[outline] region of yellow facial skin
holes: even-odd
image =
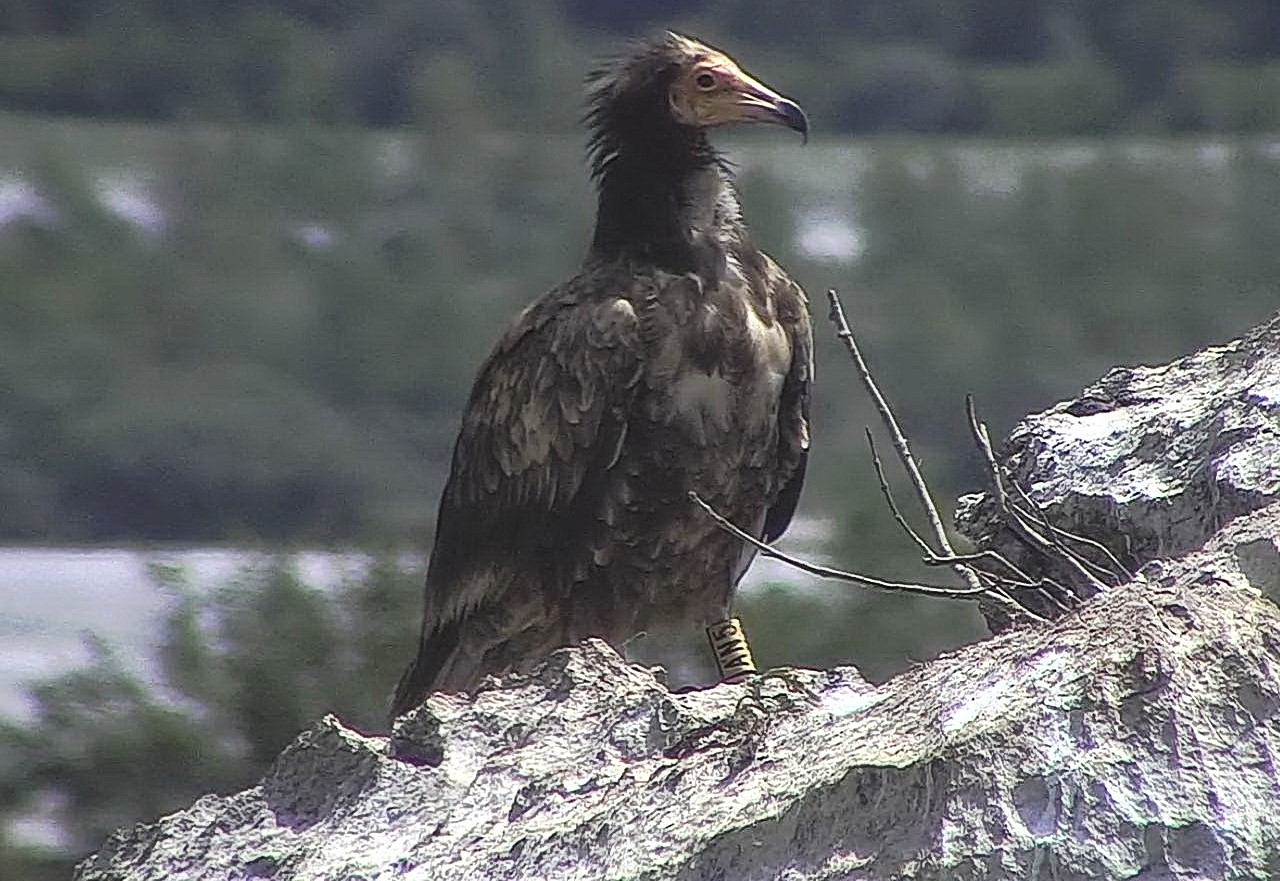
[[[778,124],[807,134],[807,121],[802,110],[795,104],[744,72],[732,59],[720,52],[688,38],[675,37],[688,54],[688,61],[678,74],[670,89],[669,98],[672,113],[677,120],[687,125],[703,128],[750,122]]]

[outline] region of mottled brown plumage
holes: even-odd
[[[785,530],[796,505],[809,444],[808,405],[812,368],[810,323],[804,293],[747,238],[728,167],[705,139],[707,128],[737,122],[773,122],[806,131],[800,108],[753,80],[720,52],[684,37],[668,35],[626,56],[594,76],[590,113],[592,169],[599,188],[599,208],[593,244],[578,275],[526,308],[481,368],[467,407],[441,503],[426,585],[422,643],[398,687],[392,712],[405,713],[432,690],[470,690],[485,674],[530,667],[555,648],[596,635],[618,646],[655,621],[702,625],[727,618],[734,590],[754,552],[716,528],[686,496],[693,489],[733,521],[772,541]]]

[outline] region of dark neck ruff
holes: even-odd
[[[592,142],[593,174],[599,190],[597,221],[590,254],[595,259],[635,258],[675,272],[695,271],[705,275],[708,264],[718,262],[719,256],[707,253],[716,244],[689,228],[685,209],[692,198],[700,196],[695,181],[709,169],[723,168],[723,163],[702,132],[662,120],[652,125],[610,126],[602,119]]]

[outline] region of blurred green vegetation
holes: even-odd
[[[317,0],[106,0],[91,4],[37,0],[0,0],[0,108],[159,120],[313,121],[334,124],[494,127],[564,131],[578,113],[567,100],[589,62],[624,38],[670,26],[720,41],[798,96],[826,132],[993,132],[1037,135],[1132,131],[1261,131],[1276,125],[1276,65],[1280,60],[1280,8],[1265,0],[1033,0],[813,0],[797,10],[766,0],[490,0],[378,0],[356,5]]]
[[[451,137],[329,128],[118,124],[0,116],[0,537],[12,541],[197,541],[424,542],[471,377],[500,330],[523,304],[571,272],[588,239],[592,206],[576,137],[483,134]],[[821,139],[806,148],[757,133],[728,143],[743,172],[744,201],[758,239],[812,292],[820,317],[825,286],[841,287],[883,381],[932,464],[944,498],[974,478],[957,409],[965,391],[974,392],[997,428],[1071,393],[1118,361],[1163,360],[1239,332],[1274,308],[1280,257],[1280,147],[1265,137],[1222,136],[1211,140],[1088,140],[1048,143]],[[867,415],[820,320],[817,449],[805,508],[854,516],[870,475],[857,462]],[[824,231],[853,239],[829,254],[805,242]],[[864,560],[874,550],[851,537],[847,553]]]
[[[169,595],[170,609],[163,630],[160,668],[146,682],[108,646],[92,639],[89,665],[34,686],[35,719],[23,725],[0,722],[0,821],[43,807],[42,820],[56,825],[64,842],[53,851],[6,839],[0,822],[0,867],[4,877],[31,881],[68,878],[73,861],[96,848],[116,828],[178,810],[208,792],[231,792],[252,785],[301,729],[327,712],[337,712],[348,724],[367,730],[382,728],[390,689],[386,671],[400,668],[416,639],[420,569],[385,555],[370,558],[365,571],[325,593],[301,582],[288,558],[280,557],[245,569],[239,576],[207,595],[194,591],[178,568],[155,567],[156,587]]]
[[[0,228],[0,463],[0,536],[48,541],[282,538],[349,541],[390,534],[421,538],[443,465],[474,368],[517,305],[571,269],[585,237],[585,183],[556,145],[491,138],[464,148],[408,136],[371,136],[358,131],[171,129],[1,118],[0,186],[8,185],[14,213]],[[558,200],[564,190],[583,194],[572,210]]]

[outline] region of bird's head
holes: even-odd
[[[657,39],[637,46],[633,51],[596,71],[590,78],[591,94],[588,121],[596,134],[596,146],[617,147],[619,141],[640,141],[651,145],[668,134],[699,135],[706,129],[740,123],[767,123],[785,126],[807,136],[808,120],[799,106],[749,75],[728,55],[694,39],[670,32]]]
[[[726,54],[690,38],[670,33],[663,42],[674,73],[666,95],[671,114],[678,123],[701,128],[751,122],[777,124],[796,130],[807,137],[807,117],[798,105],[747,74]]]

